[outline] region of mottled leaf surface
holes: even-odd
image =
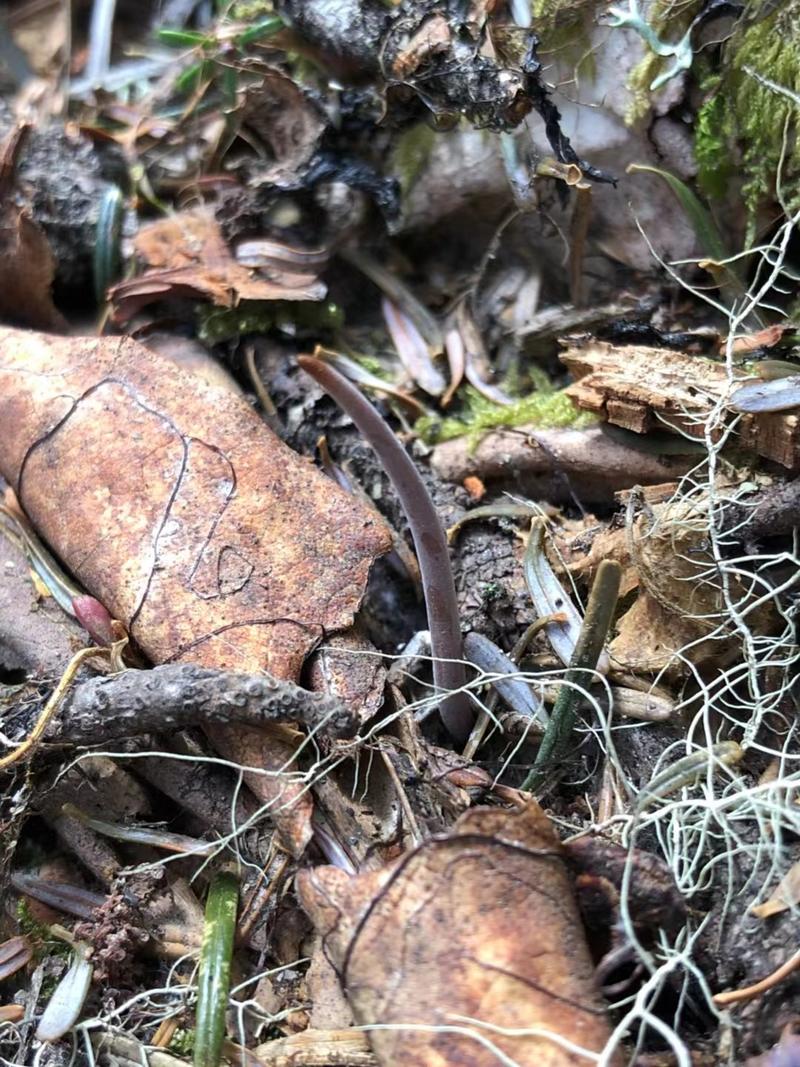
[[[519,1067],[554,1067],[587,1062],[573,1047],[599,1052],[608,1038],[608,1029],[560,845],[551,824],[534,801],[522,810],[473,809],[460,818],[451,834],[429,840],[388,868],[352,877],[330,866],[300,873],[297,880],[301,900],[323,936],[324,949],[337,969],[358,1024],[390,1028],[369,1030],[372,1046],[382,1064],[478,1067],[497,1065],[497,1054],[467,1034],[434,1027],[462,1027],[484,1035]],[[465,1019],[524,1033],[514,1035],[484,1028]]]
[[[341,490],[278,440],[241,397],[176,368],[174,364],[127,338],[58,338],[32,332],[0,329],[0,422],[4,430],[0,464],[28,516],[81,583],[127,625],[134,639],[155,663],[182,661],[243,670],[265,669],[282,678],[296,678],[305,657],[326,633],[347,629],[360,602],[372,560],[390,547],[389,535],[378,516]],[[233,758],[263,766],[271,750],[277,771],[292,753],[279,735],[264,749],[257,732],[214,730],[215,741]],[[283,807],[292,801],[294,786],[280,793]],[[262,776],[259,795],[275,797]],[[307,828],[292,841],[296,852],[309,832]]]

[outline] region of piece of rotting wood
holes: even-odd
[[[640,434],[668,430],[700,440],[704,440],[705,424],[717,404],[730,395],[726,366],[722,363],[665,349],[636,346],[616,346],[605,342],[591,341],[571,345],[560,357],[577,380],[565,391],[580,408],[600,414],[610,423]],[[714,432],[718,437],[730,421],[738,420],[730,443],[753,451],[790,469],[800,466],[800,410],[741,415],[732,409]]]

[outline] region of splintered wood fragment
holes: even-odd
[[[348,1067],[377,1067],[377,1061],[370,1048],[366,1033],[353,1028],[340,1030],[320,1030],[312,1029],[266,1042],[255,1049],[256,1061],[266,1067],[339,1067],[345,1063]]]
[[[611,423],[637,433],[670,430],[703,440],[704,424],[715,405],[730,392],[725,364],[669,350],[636,346],[616,346],[606,342],[592,341],[570,346],[560,357],[576,380],[566,391],[579,407],[602,415]],[[741,446],[791,469],[800,465],[800,413],[789,411],[739,415],[731,410],[730,419],[738,418],[735,441]]]

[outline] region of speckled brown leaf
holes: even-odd
[[[0,328],[0,422],[4,432],[0,466],[31,520],[80,582],[126,624],[142,649],[157,663],[183,661],[248,670],[266,669],[279,677],[296,679],[305,656],[325,634],[349,627],[360,601],[372,560],[390,547],[389,533],[376,515],[338,488],[279,441],[241,397],[187,373],[130,339],[63,338]],[[275,735],[267,745],[256,730],[215,730],[215,742],[232,758],[277,771],[292,755],[291,738]],[[309,800],[296,804],[298,785],[254,775],[250,783],[262,797],[301,814],[289,837],[295,852],[308,836]]]
[[[144,305],[170,297],[191,297],[208,300],[219,307],[234,307],[242,300],[322,300],[326,293],[326,286],[320,281],[312,278],[299,285],[294,274],[270,279],[259,275],[258,269],[247,267],[237,261],[226,244],[212,211],[203,207],[160,219],[141,228],[133,242],[137,255],[147,268],[141,276],[120,282],[108,292],[114,308],[114,320],[120,323],[126,322]]]
[[[460,818],[450,836],[431,839],[388,868],[352,877],[331,866],[299,873],[298,888],[303,904],[322,934],[326,951],[338,971],[358,1024],[388,1026],[368,1031],[380,1064],[410,1067],[496,1067],[498,1055],[463,1032],[432,1031],[434,1027],[466,1027],[492,1041],[519,1067],[562,1067],[587,1061],[563,1042],[598,1053],[610,1035],[560,846],[550,822],[534,801],[513,812],[497,809],[473,809]],[[479,1020],[488,1026],[528,1031],[514,1036],[468,1024],[465,1019]]]

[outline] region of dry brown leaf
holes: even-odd
[[[450,45],[452,36],[448,20],[441,14],[434,14],[412,31],[391,64],[393,75],[399,79],[406,79],[434,56],[447,51]]]
[[[217,306],[233,307],[243,300],[322,300],[326,294],[326,286],[316,278],[298,285],[296,271],[287,272],[284,280],[273,268],[270,280],[259,275],[258,269],[245,266],[237,261],[226,244],[212,210],[206,207],[175,214],[142,227],[133,242],[138,256],[148,268],[141,276],[120,282],[108,292],[114,308],[114,321],[125,323],[144,305],[170,297],[190,297],[209,300]]]
[[[66,329],[64,320],[52,302],[51,289],[55,273],[55,261],[46,236],[24,208],[15,202],[11,194],[14,184],[17,157],[27,133],[28,126],[21,123],[13,128],[0,146],[0,316],[26,326],[60,331]]]
[[[559,1067],[586,1062],[574,1046],[598,1053],[610,1035],[559,842],[542,809],[534,801],[518,811],[474,808],[459,819],[450,835],[430,839],[388,868],[351,877],[332,866],[299,873],[297,883],[301,901],[323,936],[326,952],[337,969],[359,1025],[388,1027],[367,1031],[380,1064],[429,1067],[497,1065],[498,1056],[463,1030],[483,1035],[520,1067]],[[492,1027],[520,1028],[526,1033],[513,1035],[483,1028],[471,1018]]]
[[[735,338],[731,347],[732,354],[745,354],[761,348],[771,348],[780,342],[785,333],[791,332],[792,328],[789,324],[773,324],[754,333]],[[725,337],[720,340],[718,349],[722,356],[726,353],[729,339]]]
[[[257,136],[272,155],[274,161],[266,166],[260,165],[254,177],[256,184],[291,188],[297,184],[316,151],[326,127],[324,115],[294,80],[278,69],[268,68],[263,73],[261,85],[250,86],[245,90],[241,116],[242,125]]]
[[[590,583],[600,563],[605,559],[615,560],[622,568],[619,597],[624,598],[640,584],[635,568],[631,563],[627,531],[623,528],[598,528],[597,520],[591,515],[586,518],[557,528],[555,540],[557,551],[550,550],[548,554],[552,565],[559,572],[562,560],[566,560],[568,571],[574,576],[585,578]]]
[[[356,626],[344,633],[331,636],[312,658],[309,671],[309,687],[317,691],[324,691],[337,696],[346,707],[350,708],[360,721],[366,722],[377,712],[383,702],[386,676],[386,671],[382,659],[368,639]]]
[[[6,433],[0,464],[30,518],[80,582],[124,622],[143,651],[156,663],[181,661],[248,670],[267,669],[278,677],[296,679],[306,656],[324,634],[348,628],[358,607],[372,560],[392,545],[383,522],[279,441],[243,399],[194,375],[183,375],[171,363],[128,338],[62,338],[0,328],[0,421]],[[293,755],[294,733],[216,729],[213,739],[230,758],[278,771]],[[284,779],[253,775],[248,780],[257,794],[293,819],[289,842],[294,852],[301,850],[309,833],[310,799],[289,811],[302,789]]]
[[[312,1029],[327,1030],[344,1030],[353,1026],[352,1012],[342,990],[337,973],[324,953],[321,938],[317,935],[314,941],[314,948],[310,951],[311,961],[305,977],[305,983],[308,999],[311,1003],[310,1014],[310,1025]]]
[[[629,542],[641,589],[637,600],[617,624],[618,634],[609,647],[614,663],[624,670],[656,673],[663,670],[673,677],[680,676],[686,669],[685,663],[724,662],[738,646],[735,637],[727,638],[721,621],[725,616],[725,598],[720,584],[715,578],[715,565],[707,539],[707,517],[702,503],[679,500],[654,507],[634,521]],[[747,621],[757,632],[768,633],[775,625],[774,607],[768,602],[750,608]],[[748,588],[745,579],[729,579],[729,594],[741,605],[753,605],[763,592],[760,587]],[[675,653],[684,649],[681,659]]]
[[[4,15],[8,30],[15,43],[24,53],[34,73],[41,78],[51,77],[59,71],[65,50],[69,48],[69,12],[59,0],[46,0],[45,3],[16,5]]]
[[[771,895],[765,902],[751,907],[750,912],[759,918],[765,919],[782,912],[800,903],[800,862],[797,862],[789,869]]]

